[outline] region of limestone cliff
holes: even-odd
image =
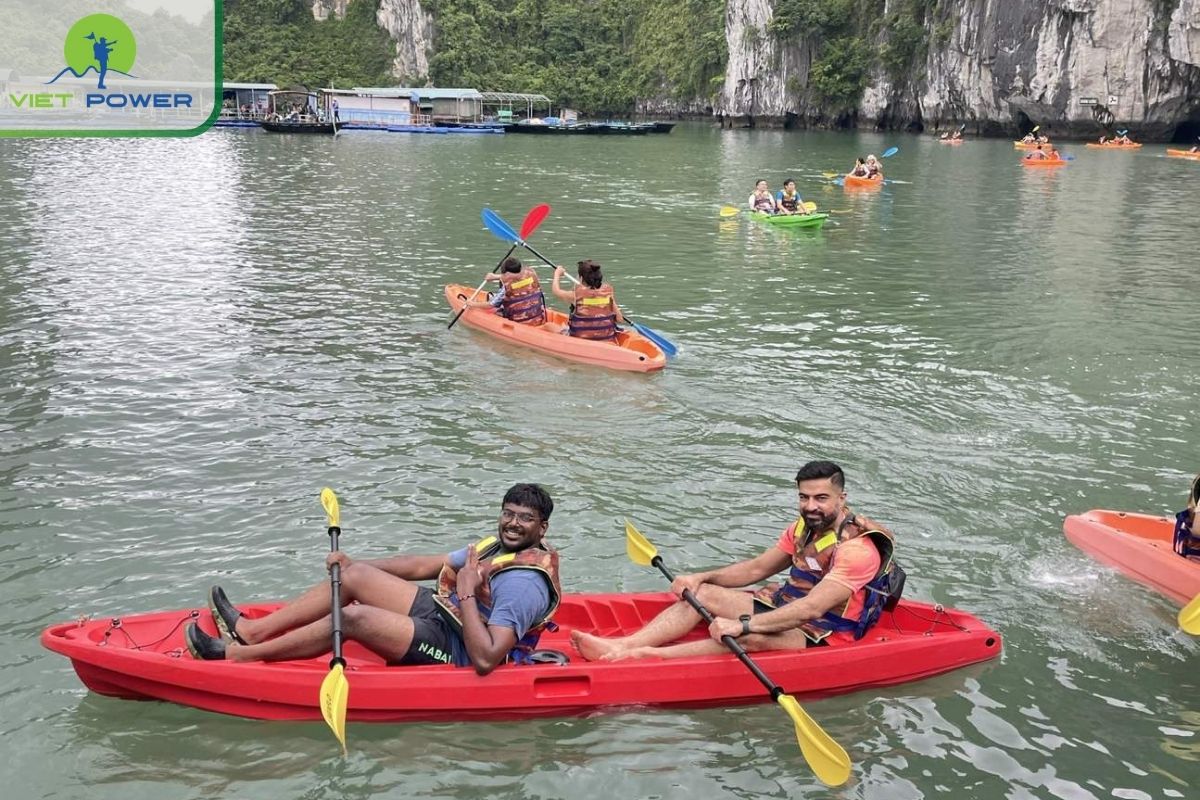
[[[1169,139],[1179,128],[1200,126],[1200,0],[964,0],[925,4],[931,9],[924,14],[925,47],[906,74],[896,80],[876,63],[859,102],[849,114],[821,106],[807,84],[815,44],[803,38],[781,41],[766,32],[773,13],[773,0],[728,0],[726,35],[730,55],[725,82],[714,109],[729,124],[850,124],[919,130],[968,123],[968,129],[990,134],[1038,125],[1064,136],[1092,136],[1106,129],[1129,128],[1145,139]],[[874,53],[885,50],[894,31],[886,23],[870,42]],[[887,0],[881,19],[892,21],[901,0]]]
[[[433,35],[433,19],[422,7],[419,0],[380,0],[376,14],[376,20],[380,28],[386,30],[395,43],[395,56],[391,73],[401,83],[409,85],[424,85],[429,71],[429,57]],[[313,0],[312,11],[315,19],[324,20],[332,15],[343,19],[350,0]]]

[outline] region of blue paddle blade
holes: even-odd
[[[844,186],[844,176],[836,178],[833,182],[834,184],[840,186]]]
[[[678,349],[675,345],[658,332],[648,327],[635,322],[631,322],[632,327],[643,336],[651,341],[662,350],[667,357],[672,357],[676,356]]]
[[[893,146],[884,151],[881,157],[884,158],[888,158],[895,155],[899,151],[899,147]]]
[[[497,214],[489,208],[485,207],[481,213],[482,220],[486,228],[498,238],[515,245],[521,242],[519,235]]]

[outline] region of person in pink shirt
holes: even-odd
[[[715,570],[678,576],[670,588],[680,598],[686,588],[717,617],[709,627],[710,639],[677,642],[700,623],[700,615],[683,599],[664,610],[640,630],[624,637],[605,638],[573,630],[572,643],[586,660],[606,660],[646,657],[674,658],[726,652],[720,637],[733,635],[747,651],[795,650],[813,646],[839,646],[861,637],[878,618],[886,602],[902,591],[902,572],[893,563],[894,535],[887,529],[854,512],[846,505],[845,478],[840,466],[828,461],[809,461],[796,474],[800,517],[783,531],[773,545],[758,556]],[[743,589],[787,569],[784,579],[751,592]]]

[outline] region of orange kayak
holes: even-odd
[[[1064,165],[1069,162],[1063,158],[1055,159],[1039,159],[1025,158],[1021,160],[1021,164],[1026,167],[1055,167]]]
[[[848,175],[844,177],[844,188],[849,189],[879,189],[883,184],[883,178],[879,176],[868,178]]]
[[[1114,144],[1086,143],[1085,147],[1089,148],[1104,149],[1137,149],[1143,147],[1142,143],[1121,144]]]
[[[1046,142],[1041,143],[1035,142],[1030,143],[1019,141],[1014,141],[1013,144],[1015,149],[1022,150],[1038,150],[1039,144],[1043,147],[1048,147],[1050,143]]]
[[[1173,551],[1174,518],[1105,510],[1093,510],[1084,514],[1067,516],[1063,525],[1064,535],[1078,548],[1102,563],[1113,567],[1130,578],[1163,594],[1183,606],[1200,592],[1200,562],[1181,557]]]
[[[1181,158],[1193,160],[1200,160],[1200,152],[1192,152],[1188,150],[1176,149],[1169,149],[1166,150],[1167,157]]]
[[[660,370],[666,366],[666,356],[654,343],[632,330],[621,331],[614,342],[590,340],[566,335],[568,316],[547,307],[547,322],[538,326],[511,322],[489,308],[470,308],[461,317],[462,323],[510,342],[572,361],[624,371],[645,372]],[[445,288],[445,297],[455,312],[463,308],[465,301],[474,291],[473,287],[449,283]],[[477,299],[487,297],[481,292]]]

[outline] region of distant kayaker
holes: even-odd
[[[1173,542],[1175,552],[1184,557],[1196,561],[1200,561],[1200,531],[1196,526],[1197,509],[1200,504],[1200,475],[1197,475],[1191,484],[1186,508],[1176,515],[1176,523]]]
[[[1047,154],[1043,150],[1041,144],[1038,144],[1035,150],[1028,153],[1025,157],[1028,160],[1044,160],[1047,158]]]
[[[894,534],[863,516],[856,515],[845,505],[844,472],[831,461],[811,461],[802,466],[796,476],[801,517],[783,531],[774,545],[756,557],[715,570],[678,576],[670,588],[680,598],[687,589],[718,618],[709,626],[710,639],[678,643],[701,619],[685,600],[675,602],[639,630],[625,637],[604,638],[573,630],[572,642],[587,660],[613,660],[643,657],[675,658],[719,653],[725,650],[719,638],[733,635],[747,651],[796,650],[818,645],[844,645],[861,637],[875,622],[887,598],[898,598],[902,585],[902,574],[892,561]],[[789,568],[785,582],[767,585],[752,594],[742,588]]]
[[[775,199],[770,192],[768,182],[765,180],[761,179],[756,182],[754,190],[748,200],[748,204],[751,210],[771,214],[775,212],[776,204]]]
[[[809,213],[796,189],[796,184],[793,179],[789,178],[784,181],[782,190],[778,192],[775,199],[776,205],[776,213],[788,215],[805,215]]]
[[[868,172],[867,177],[872,178],[878,177],[882,179],[883,175],[881,165],[875,155],[869,154],[864,162]]]
[[[445,555],[404,555],[369,561],[354,561],[341,550],[328,555],[325,566],[340,565],[343,636],[355,640],[394,665],[449,664],[472,667],[482,676],[506,661],[521,661],[535,646],[538,637],[561,600],[557,553],[542,544],[554,505],[546,490],[535,484],[516,484],[504,496],[496,535]],[[242,616],[218,585],[209,590],[210,609],[223,638],[208,636],[193,622],[185,630],[185,643],[194,657],[205,660],[272,661],[313,658],[331,651],[330,583],[322,582],[280,609],[261,617]],[[436,590],[412,581],[437,579]]]
[[[1021,140],[1022,143],[1035,143],[1036,139],[1035,135],[1031,132],[1023,136]]]
[[[560,282],[566,271],[561,265],[555,268],[552,284],[552,290],[555,296],[571,304],[568,327],[570,336],[587,339],[610,340],[616,337],[618,332],[617,322],[626,322],[616,302],[611,285],[603,281],[601,265],[591,260],[579,261],[577,266],[579,281],[570,291],[563,289]]]
[[[862,157],[858,157],[853,168],[848,174],[848,176],[864,178],[869,177],[869,172]]]
[[[496,307],[499,313],[509,320],[525,324],[540,325],[546,321],[544,296],[536,272],[514,257],[508,257],[503,263],[499,273],[490,273],[484,277],[486,282],[501,282],[501,291],[497,292],[489,301],[472,301],[469,307]]]

